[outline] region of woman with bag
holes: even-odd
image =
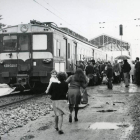
[[[66,77],[66,73],[62,72],[61,72],[57,74],[57,77],[60,82],[61,83],[51,83],[51,85],[49,91],[49,95],[51,95],[52,105],[53,103],[53,108],[55,116],[55,128],[58,132],[59,134],[63,134],[64,132],[62,131],[63,115],[65,114],[69,114],[69,110],[66,97],[68,89],[68,84],[69,83],[65,82],[67,75]]]
[[[86,76],[85,76],[83,71],[81,70],[83,69],[77,69],[74,75],[72,75],[65,81],[69,83],[70,83],[70,84],[68,92],[68,96],[69,106],[70,113],[69,118],[69,122],[72,122],[72,113],[75,106],[75,115],[74,120],[77,121],[78,121],[78,116],[77,118],[79,107],[80,102],[81,104],[81,96],[80,87],[84,88],[85,89],[87,85],[87,83]]]
[[[113,67],[114,73],[114,83],[120,83],[121,82],[120,79],[121,67],[119,63],[118,63],[116,59]]]

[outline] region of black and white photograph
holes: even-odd
[[[0,0],[0,140],[140,140],[140,0]]]

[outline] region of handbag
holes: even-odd
[[[89,74],[86,76],[90,79],[89,80],[93,78],[93,74]]]
[[[108,80],[108,85],[107,83],[108,89],[112,89],[113,87],[112,81]]]
[[[85,89],[84,88],[81,92],[81,104],[87,104],[88,102],[88,96],[90,95],[87,94],[87,90]]]

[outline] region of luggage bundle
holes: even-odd
[[[107,76],[108,75],[104,74],[103,75],[102,83],[105,84],[109,83],[108,82]]]
[[[81,100],[81,104],[88,104],[88,96],[89,96],[86,89],[83,89],[81,92],[81,97],[82,95]]]
[[[108,79],[107,85],[108,89],[112,89],[113,87],[112,80],[110,79]]]

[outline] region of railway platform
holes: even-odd
[[[63,135],[59,135],[57,131],[54,128],[54,112],[52,111],[46,115],[42,116],[35,120],[29,122],[21,127],[16,128],[1,136],[1,140],[30,140],[28,139],[37,140],[94,140],[92,139],[99,140],[127,140],[125,139],[133,140],[132,136],[136,128],[135,123],[137,123],[133,116],[135,111],[135,107],[139,106],[138,102],[136,102],[136,99],[140,99],[140,87],[134,84],[130,84],[129,88],[126,88],[124,84],[122,83],[117,85],[113,85],[113,89],[109,90],[106,85],[103,85],[91,87],[88,88],[88,94],[90,95],[89,100],[89,105],[82,108],[79,111],[78,117],[79,121],[75,123],[74,119],[72,123],[68,123],[68,117],[66,114],[64,117],[63,129],[64,133]],[[74,118],[74,112],[72,117]]]

